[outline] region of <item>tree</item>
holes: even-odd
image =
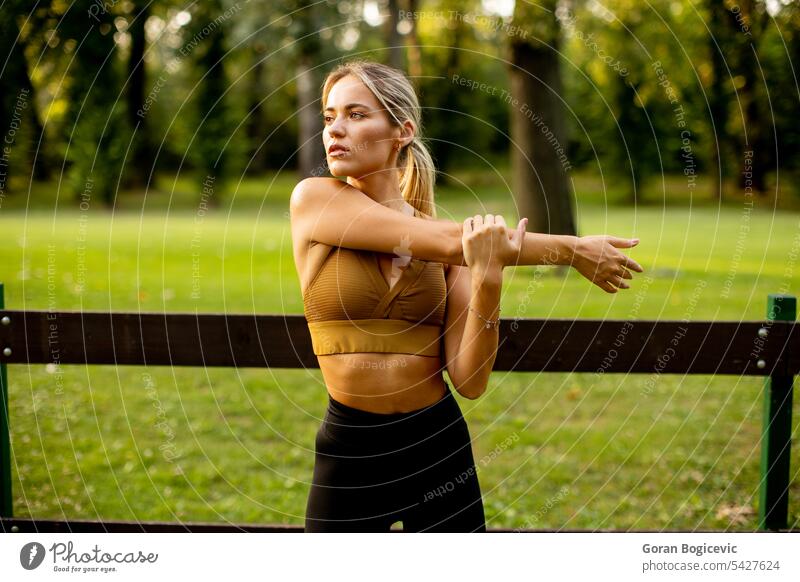
[[[116,45],[114,39],[114,7],[103,5],[103,9],[87,13],[87,9],[97,5],[89,1],[66,6],[58,32],[76,46],[74,60],[69,72],[71,84],[67,92],[68,110],[63,128],[69,165],[67,182],[74,196],[82,202],[98,199],[108,206],[114,205],[118,185],[122,177],[124,159],[130,139],[130,131],[125,118],[124,104],[120,100],[119,72],[116,66]]]
[[[263,42],[255,41],[252,46],[250,51],[252,62],[249,77],[249,101],[247,125],[247,132],[249,147],[248,153],[253,159],[251,167],[255,170],[263,170],[266,166],[266,151],[261,142],[267,134],[265,130],[264,110],[263,103],[264,95],[265,57],[266,47]]]
[[[560,27],[555,15],[557,0],[547,0],[537,4],[516,2],[513,18],[514,25],[531,32],[526,35],[514,35],[511,40],[511,94],[513,98],[511,124],[514,193],[521,216],[528,217],[531,230],[544,233],[576,235],[576,230],[565,166],[566,142],[563,106],[560,97],[563,93],[558,52]]]
[[[729,75],[725,61],[725,51],[730,48],[731,43],[729,26],[725,22],[730,15],[724,6],[724,0],[707,0],[709,29],[708,44],[710,69],[709,96],[709,112],[713,133],[711,141],[710,164],[713,197],[720,200],[724,197],[724,179],[727,173],[728,136],[727,125],[729,114],[728,100],[729,96],[727,91]]]
[[[403,45],[398,28],[400,13],[400,0],[388,0],[388,17],[384,25],[385,27],[386,45],[389,51],[388,65],[400,69],[403,67]]]
[[[771,146],[767,139],[767,124],[769,115],[766,110],[765,97],[759,85],[762,81],[758,64],[760,44],[769,16],[764,3],[753,0],[742,0],[737,4],[729,0],[725,0],[728,14],[727,23],[734,30],[733,61],[737,74],[744,80],[738,92],[742,104],[741,111],[742,126],[740,135],[740,148],[747,162],[745,166],[748,171],[739,172],[739,184],[742,189],[750,186],[755,194],[763,195],[766,190],[766,174],[774,158]]]
[[[422,74],[421,56],[418,37],[416,20],[413,18],[404,19],[408,26],[407,39],[407,48],[408,72],[412,79],[419,79]],[[406,8],[412,15],[418,11],[418,0],[405,0]]]
[[[128,186],[139,187],[147,186],[147,178],[154,169],[153,147],[150,139],[149,126],[146,115],[138,115],[144,107],[146,98],[146,70],[144,58],[146,47],[145,24],[149,16],[152,0],[137,0],[133,5],[133,9],[129,17],[128,31],[131,38],[130,51],[128,59],[127,100],[127,108],[128,120],[134,133],[130,161],[138,171],[129,173]]]
[[[322,175],[327,167],[325,153],[321,140],[322,125],[319,89],[322,75],[317,67],[321,62],[322,48],[318,34],[320,27],[319,6],[309,0],[296,0],[296,5],[299,10],[295,16],[296,25],[295,36],[298,48],[296,63],[297,106],[299,127],[298,144],[298,173],[300,178]]]
[[[221,0],[210,0],[197,4],[188,31],[190,38],[184,45],[184,53],[191,51],[200,77],[195,107],[196,133],[190,146],[194,164],[202,174],[202,200],[210,206],[218,204],[228,174],[230,153],[226,150],[229,132],[233,126],[225,93],[228,86],[225,64],[225,29],[229,19],[223,11]]]
[[[35,22],[41,21],[41,13],[27,13],[27,3],[18,0],[6,3],[4,16],[0,21],[0,55],[4,64],[0,69],[0,77],[4,89],[0,98],[0,130],[3,134],[0,138],[1,145],[9,148],[2,164],[2,182],[6,184],[10,176],[10,158],[26,154],[30,156],[29,163],[33,170],[33,176],[37,179],[46,179],[50,176],[49,159],[43,126],[37,107],[36,89],[31,80],[26,59],[28,39],[18,26],[17,15]],[[24,130],[30,124],[30,130]]]
[[[617,131],[610,152],[610,173],[616,177],[626,190],[627,202],[634,205],[641,197],[640,192],[647,177],[653,172],[657,155],[651,146],[653,142],[653,132],[659,130],[651,126],[651,122],[640,98],[647,74],[639,59],[631,52],[626,52],[625,59],[627,65],[624,76],[613,70],[609,70],[611,99]],[[608,38],[618,40],[613,46],[623,48],[626,38],[637,38],[642,34],[641,27],[636,26],[640,19],[626,19],[626,14],[622,13],[616,27],[609,24]],[[654,111],[655,105],[650,106],[650,117],[657,117]]]

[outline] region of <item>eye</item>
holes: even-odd
[[[351,112],[351,117],[356,116],[358,116],[354,118],[359,119],[364,118],[365,116],[364,114],[359,112],[358,112],[355,111]]]
[[[332,122],[333,118],[333,117],[328,115],[324,115],[323,118],[325,124],[328,124]]]

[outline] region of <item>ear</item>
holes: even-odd
[[[416,127],[411,120],[406,120],[401,127],[401,131],[400,140],[402,144],[402,148],[410,144],[416,134]]]

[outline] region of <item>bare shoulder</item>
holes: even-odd
[[[327,199],[331,196],[343,191],[350,191],[363,194],[361,191],[343,181],[330,177],[309,177],[300,181],[294,188],[290,198],[290,208],[293,212],[303,209],[306,205],[318,203],[322,200]]]
[[[294,262],[300,279],[301,293],[305,294],[309,283],[322,266],[329,252],[333,247],[311,239],[309,225],[314,208],[324,208],[333,195],[344,187],[356,190],[344,182],[334,178],[318,177],[311,177],[301,180],[293,189],[290,200],[290,216],[293,245]]]

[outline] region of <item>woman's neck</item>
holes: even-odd
[[[399,185],[399,170],[395,168],[385,170],[385,171],[375,172],[363,177],[347,177],[347,183],[365,193],[377,202],[394,209],[401,210],[406,206],[402,196]]]

